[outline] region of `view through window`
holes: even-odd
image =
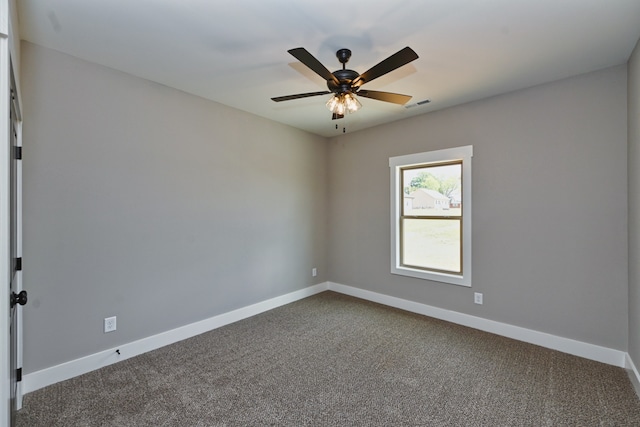
[[[415,166],[402,169],[402,184],[401,245],[401,265],[418,268],[462,274],[462,212],[462,161]]]

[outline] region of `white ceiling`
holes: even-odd
[[[340,135],[344,123],[350,132],[498,94],[625,63],[640,36],[640,0],[628,0],[235,0],[19,0],[19,21],[22,39],[209,99],[248,112],[324,136]],[[432,103],[408,108],[361,97],[362,109],[340,121],[332,121],[325,104],[329,95],[276,103],[270,97],[326,90],[325,81],[286,52],[289,48],[304,47],[331,71],[341,68],[334,52],[345,47],[354,52],[347,68],[362,72],[408,45],[419,55],[419,59],[369,83],[363,88],[413,95],[407,106],[429,98]]]

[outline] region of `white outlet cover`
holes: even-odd
[[[115,316],[107,318],[104,319],[104,333],[112,332],[116,330],[117,325]]]
[[[476,293],[478,292],[474,293],[474,303],[482,305],[483,303],[483,294],[481,293]]]

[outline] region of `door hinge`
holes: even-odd
[[[22,271],[22,257],[19,257],[15,259],[15,271]]]
[[[20,146],[14,146],[14,155],[15,159],[20,160],[22,160],[22,147]]]
[[[17,370],[16,368],[16,382],[21,382],[22,380],[22,368],[18,368]]]

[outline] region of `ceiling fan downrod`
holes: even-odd
[[[345,68],[346,64],[349,60],[352,54],[352,53],[349,49],[343,48],[344,49],[340,49],[336,52],[336,56],[341,64],[343,65],[343,71]]]

